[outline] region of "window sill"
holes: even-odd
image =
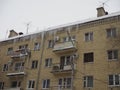
[[[108,61],[111,61],[109,62],[114,61],[118,61],[118,59],[108,59]]]
[[[107,87],[120,87],[120,85],[110,85]]]

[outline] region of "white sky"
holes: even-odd
[[[0,40],[3,39],[7,38],[8,33],[9,35],[9,30],[13,29],[17,32],[24,32],[22,33],[26,34],[26,25],[29,21],[30,22],[29,31],[29,33],[39,31],[49,27],[55,26],[72,22],[77,21],[79,21],[93,17],[96,17],[97,13],[96,8],[102,5],[101,1],[102,2],[106,2],[105,9],[109,13],[117,12],[120,11],[120,0],[81,0],[0,0]]]

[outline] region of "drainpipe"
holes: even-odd
[[[36,84],[36,90],[40,89],[38,88],[39,86],[40,73],[41,69],[42,61],[44,49],[45,40],[45,36],[46,32],[44,31],[43,30],[42,37],[42,41],[41,45],[42,43],[41,48],[42,46],[41,50],[42,48],[41,52],[39,65],[38,70],[38,72]]]

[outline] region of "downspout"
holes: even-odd
[[[39,64],[38,71],[37,79],[36,84],[36,90],[40,89],[38,88],[39,86],[40,73],[41,69],[42,61],[44,49],[45,40],[45,36],[46,32],[44,30],[42,33],[42,41],[41,45],[42,43],[41,48],[42,46],[41,50],[42,48],[41,52]]]

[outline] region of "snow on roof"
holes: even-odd
[[[44,31],[51,31],[55,30],[59,28],[70,26],[80,24],[86,23],[92,21],[94,21],[107,18],[111,17],[118,16],[120,15],[120,11],[118,12],[117,12],[106,15],[100,17],[90,18],[85,20],[79,21],[74,22],[65,24],[52,27],[50,27],[44,30],[42,30],[38,32],[31,33],[23,35],[21,35],[9,38],[2,40],[0,40],[0,42],[11,40],[17,38],[23,37],[31,35],[34,35],[40,33],[42,34]]]

